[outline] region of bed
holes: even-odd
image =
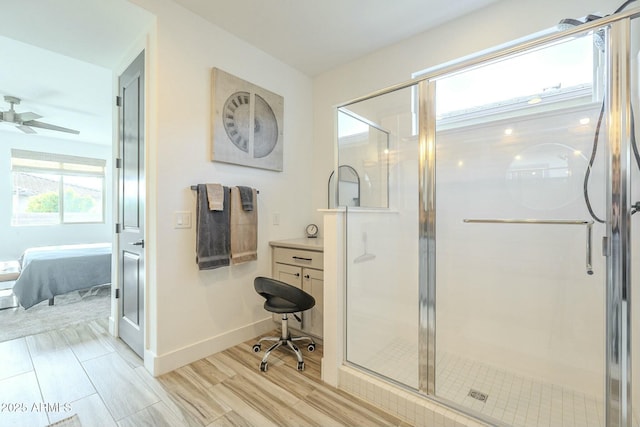
[[[13,290],[21,306],[27,309],[47,299],[52,306],[54,296],[63,294],[76,290],[87,289],[99,285],[111,283],[111,244],[107,243],[92,244],[55,246],[32,248],[26,250],[21,258],[21,272],[15,283]]]

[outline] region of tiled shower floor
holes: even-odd
[[[601,399],[551,383],[546,383],[536,379],[515,374],[453,354],[438,354],[436,369],[436,390],[439,397],[452,401],[466,408],[511,426],[526,427],[604,427],[604,405]],[[371,357],[365,366],[405,384],[415,386],[417,366],[415,346],[397,339],[390,344],[371,353]],[[471,389],[484,393],[489,397],[483,402],[467,395]],[[633,426],[640,427],[639,419],[635,416]]]

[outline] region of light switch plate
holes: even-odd
[[[191,228],[191,222],[192,215],[190,211],[179,211],[174,213],[174,228],[178,229],[181,228]]]

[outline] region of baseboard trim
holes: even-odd
[[[118,337],[117,332],[117,324],[116,324],[113,316],[110,316],[108,319],[108,324],[109,332],[112,336],[117,338]]]
[[[145,351],[144,363],[147,370],[154,376],[158,376],[171,371],[208,356],[239,344],[252,338],[270,331],[276,327],[270,316],[269,318],[241,327],[179,349],[164,354],[159,356],[149,350]]]

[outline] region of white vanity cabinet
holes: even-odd
[[[322,239],[315,238],[303,238],[269,242],[272,249],[272,276],[276,279],[300,288],[313,296],[316,302],[315,306],[302,314],[302,325],[291,315],[288,322],[291,327],[318,338],[322,338],[323,318],[323,245]],[[274,316],[274,320],[280,323],[280,316]]]

